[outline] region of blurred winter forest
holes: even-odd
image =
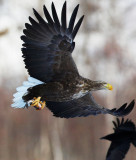
[[[51,0],[0,0],[0,110],[0,159],[3,160],[104,160],[110,143],[99,138],[109,133],[113,132],[112,127],[112,121],[115,117],[107,115],[90,116],[86,118],[63,119],[53,117],[51,112],[46,108],[41,111],[37,111],[33,108],[25,109],[14,109],[10,107],[11,105],[15,88],[21,85],[23,81],[27,79],[28,75],[25,69],[22,57],[21,48],[22,42],[20,39],[24,25],[28,20],[28,16],[33,16],[32,8],[35,8],[43,17],[43,4],[45,4],[50,12]],[[83,23],[75,40],[76,42],[76,46],[73,55],[81,75],[96,80],[103,80],[113,85],[114,89],[113,91],[99,91],[93,94],[98,103],[108,108],[119,107],[126,102],[130,103],[131,100],[136,98],[136,0],[128,0],[130,1],[118,0],[67,0],[67,5],[68,19],[74,8],[79,2],[80,8],[78,14],[78,18],[84,14],[85,18]],[[125,159],[134,160],[136,153],[136,149],[131,145],[130,149]],[[54,0],[59,16],[64,0]],[[125,118],[131,118],[136,124],[136,105],[132,112]]]

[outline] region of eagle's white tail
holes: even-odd
[[[18,91],[12,96],[14,96],[13,103],[11,106],[15,108],[24,108],[26,106],[26,102],[23,102],[25,101],[21,98],[27,93],[27,89],[34,86],[45,83],[32,77],[30,77],[29,76],[28,81],[24,81],[22,86],[21,86],[15,89]]]

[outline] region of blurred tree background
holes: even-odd
[[[0,159],[3,160],[83,160],[104,160],[110,143],[99,139],[101,137],[112,132],[112,120],[116,118],[109,115],[92,116],[85,118],[63,119],[53,117],[51,112],[47,108],[41,111],[37,111],[32,108],[26,109],[14,109],[10,107],[11,105],[15,88],[21,85],[23,81],[27,79],[28,75],[24,67],[24,64],[22,59],[21,48],[22,41],[20,39],[24,25],[28,20],[28,16],[33,16],[32,8],[35,8],[42,16],[43,14],[42,8],[44,3],[50,10],[51,0],[19,0],[0,0],[0,109],[1,107],[0,116]],[[114,88],[113,92],[107,91],[99,91],[94,94],[96,100],[102,105],[108,108],[119,107],[126,102],[129,102],[136,97],[136,1],[134,0],[127,1],[121,0],[67,0],[67,5],[68,19],[74,8],[79,2],[80,6],[78,18],[83,14],[85,15],[85,19],[75,40],[76,42],[76,47],[74,51],[73,56],[80,72],[84,76],[96,80],[103,80],[112,84]],[[135,160],[136,150],[132,145],[125,159]],[[54,0],[59,16],[64,0]],[[136,124],[136,106],[133,111],[126,117],[132,119]]]

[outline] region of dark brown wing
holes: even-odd
[[[23,30],[24,34],[21,38],[24,42],[22,50],[25,64],[30,76],[40,80],[44,82],[55,81],[62,79],[69,75],[78,74],[78,71],[76,66],[71,55],[72,52],[75,46],[75,44],[73,41],[79,29],[82,22],[84,16],[82,16],[79,20],[76,25],[74,25],[79,5],[76,6],[71,16],[70,21],[68,26],[67,28],[66,15],[66,2],[65,2],[62,8],[61,19],[61,24],[59,21],[54,4],[52,2],[52,11],[53,19],[50,15],[46,7],[44,5],[44,12],[47,22],[38,14],[36,10],[34,10],[34,13],[38,21],[37,23],[33,18],[29,17],[30,22],[31,24],[25,23],[26,29]]]
[[[54,116],[64,118],[82,117],[85,117],[91,115],[104,114],[108,114],[106,113],[116,116],[124,116],[130,113],[134,106],[134,101],[132,101],[127,107],[127,104],[126,104],[122,106],[118,109],[115,108],[111,110],[107,109],[103,107],[102,107],[96,103],[91,94],[92,93],[88,93],[88,94],[78,99],[75,99],[71,101],[63,102],[47,102],[47,107],[53,112]]]

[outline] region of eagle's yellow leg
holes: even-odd
[[[34,99],[31,104],[32,107],[36,107],[36,110],[40,110],[44,108],[46,106],[46,102],[44,100],[43,102],[39,100],[41,100],[41,97],[35,98],[37,97],[32,98]]]

